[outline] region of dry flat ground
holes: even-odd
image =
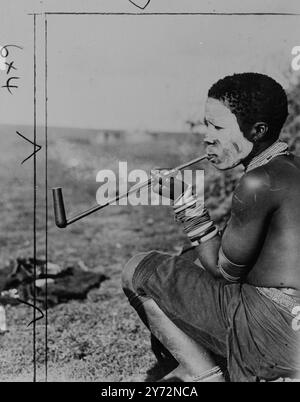
[[[149,336],[128,304],[120,286],[121,269],[125,262],[137,252],[155,249],[176,253],[183,243],[184,236],[174,222],[170,208],[145,206],[112,206],[75,224],[64,230],[56,229],[53,220],[51,194],[48,190],[49,201],[48,242],[48,260],[63,266],[79,260],[92,270],[103,272],[109,277],[99,288],[91,291],[85,301],[71,301],[48,310],[48,381],[143,381],[154,361],[150,348]],[[140,168],[148,171],[155,166],[173,166],[201,153],[201,149],[193,149],[186,146],[186,138],[161,135],[155,138],[107,139],[92,131],[52,129],[49,134],[48,188],[62,185],[68,213],[84,210],[95,203],[95,195],[100,183],[96,183],[96,172],[101,169],[118,170],[118,161],[128,161],[129,169]],[[0,235],[1,251],[0,260],[2,267],[9,258],[15,258],[20,255],[32,256],[33,216],[33,164],[32,159],[21,166],[19,162],[32,152],[30,145],[18,138],[15,133],[15,128],[3,127],[0,135],[1,149],[1,228]],[[7,307],[7,321],[9,332],[0,336],[0,381],[32,380],[33,364],[33,348],[32,327],[26,327],[32,318],[32,311],[28,306],[20,305],[16,307]],[[45,215],[44,148],[37,155],[38,174],[37,179],[37,256],[43,258],[45,251]],[[45,377],[45,319],[37,322],[37,379],[43,381]],[[32,136],[30,128],[21,128],[24,135]]]

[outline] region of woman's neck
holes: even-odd
[[[246,159],[242,162],[242,163],[246,169],[253,160],[255,158],[271,146],[277,141],[270,141],[269,142],[257,143],[255,143],[253,149]]]

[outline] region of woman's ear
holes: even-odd
[[[258,122],[254,124],[251,130],[251,138],[253,142],[259,142],[265,139],[265,137],[268,132],[268,126],[266,123],[262,122]]]

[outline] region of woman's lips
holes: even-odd
[[[208,157],[209,161],[214,163],[215,162],[219,159],[218,158],[216,154],[208,154]]]

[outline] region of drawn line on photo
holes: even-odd
[[[146,2],[142,0],[138,0],[132,1],[134,0],[129,0],[129,2],[140,9],[144,10],[149,5],[151,0],[146,0]],[[143,5],[140,4],[143,3]]]
[[[118,16],[126,16],[124,15],[133,16],[157,16],[161,15],[172,16],[229,16],[300,16],[300,13],[286,13],[264,12],[266,13],[260,12],[244,13],[238,12],[234,13],[234,12],[230,13],[222,12],[45,12],[44,15],[89,15]],[[41,14],[29,13],[27,15],[39,15]]]
[[[35,150],[26,158],[21,162],[21,164],[25,163],[28,160],[33,156],[39,151],[41,150],[42,146],[41,146],[34,142],[29,139],[20,133],[21,132],[16,131],[17,134],[25,140],[33,145],[34,145]]]

